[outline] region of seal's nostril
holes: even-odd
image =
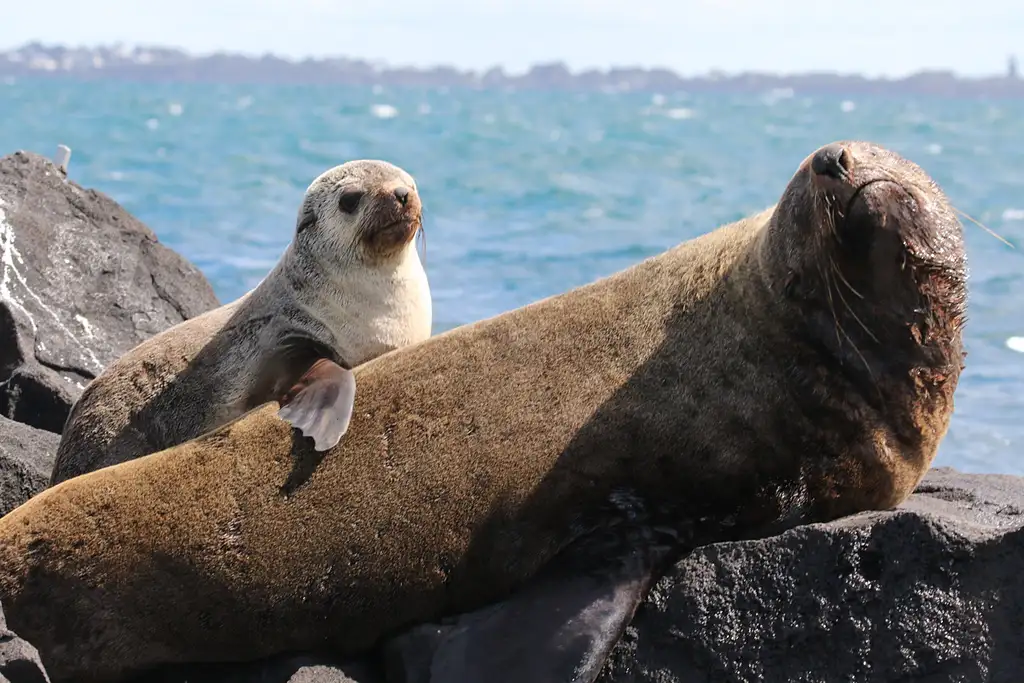
[[[394,190],[394,195],[403,206],[407,203],[408,197],[410,193],[408,188],[404,187],[399,187]]]
[[[851,156],[846,148],[839,144],[830,144],[819,149],[813,156],[811,160],[811,170],[817,175],[830,177],[836,179],[847,179],[852,168],[852,161]]]

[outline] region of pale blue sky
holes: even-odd
[[[271,52],[291,56],[342,55],[384,61],[393,65],[450,64],[477,69],[500,63],[515,72],[541,61],[563,60],[573,68],[616,65],[666,66],[684,74],[704,73],[711,69],[791,71],[823,70],[898,75],[924,68],[950,68],[965,74],[1004,72],[1008,54],[1017,51],[1024,63],[1024,0],[361,0],[10,0],[0,15],[0,48],[9,48],[31,40],[91,45],[114,42],[172,45],[203,53],[219,49],[251,53]]]

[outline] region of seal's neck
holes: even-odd
[[[805,389],[793,399],[806,415],[822,415],[821,422],[829,425],[833,451],[848,456],[822,466],[817,479],[809,475],[802,480],[809,486],[834,487],[856,475],[863,482],[856,496],[817,497],[834,501],[814,514],[828,518],[862,507],[884,507],[898,503],[909,493],[931,461],[946,430],[962,361],[959,324],[943,314],[953,296],[934,283],[956,282],[957,276],[909,260],[888,259],[856,260],[857,254],[832,240],[831,233],[808,236],[818,241],[801,245],[793,235],[778,231],[769,221],[758,239],[758,258],[765,305],[779,324],[771,333],[778,334],[790,359],[789,382]],[[808,258],[784,259],[787,248]]]
[[[411,245],[391,258],[372,262],[354,259],[342,264],[327,264],[322,260],[314,260],[290,247],[278,264],[280,275],[268,279],[278,281],[285,290],[285,297],[305,318],[326,329],[335,340],[339,353],[353,366],[392,349],[422,340],[429,336],[432,319],[431,298],[426,274],[415,249]]]

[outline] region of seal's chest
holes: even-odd
[[[364,278],[350,287],[345,287],[344,304],[335,310],[335,329],[338,337],[345,340],[347,349],[356,358],[350,361],[360,363],[390,350],[422,341],[430,336],[432,321],[432,305],[428,283],[422,268],[409,268],[397,273]]]

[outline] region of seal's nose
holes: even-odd
[[[394,194],[397,199],[401,205],[405,206],[407,202],[410,192],[408,188],[404,187],[399,187],[394,190]]]
[[[817,175],[829,177],[838,180],[844,180],[848,178],[852,167],[852,159],[848,150],[840,144],[834,143],[820,148],[813,156],[811,160],[811,171]]]

